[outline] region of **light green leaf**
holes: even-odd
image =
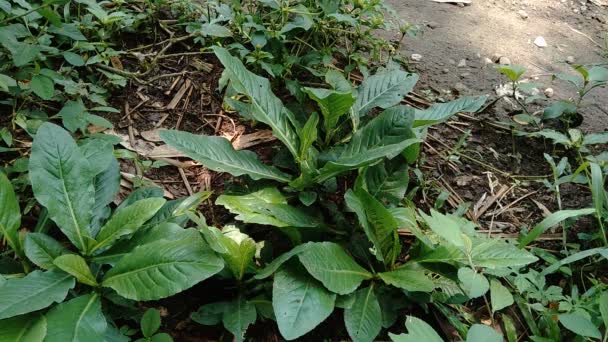
[[[471,298],[475,298],[483,296],[489,289],[489,283],[486,277],[482,274],[475,271],[467,267],[463,267],[458,270],[458,277],[467,296]]]
[[[281,334],[285,339],[290,340],[295,339],[309,332],[322,322],[333,312],[336,295],[328,291],[318,282],[298,269],[290,267],[284,267],[275,274],[273,285],[272,301],[276,319]]]
[[[335,152],[338,156],[336,160],[328,161],[320,170],[320,174],[315,181],[321,182],[333,177],[342,172],[373,164],[379,160],[385,158],[391,159],[398,155],[407,147],[419,141],[412,129],[413,116],[413,112],[412,108],[400,106],[386,110],[372,120],[365,126],[354,134],[351,140],[344,148],[338,147]]]
[[[390,338],[394,342],[443,342],[443,340],[437,333],[429,324],[422,320],[413,316],[407,316],[405,323],[408,333],[406,334],[394,335],[396,334],[389,333]]]
[[[401,267],[391,271],[378,273],[378,276],[387,284],[412,292],[431,292],[435,287],[433,282],[425,273],[422,269],[416,270]]]
[[[162,198],[150,198],[138,201],[128,206],[116,211],[109,221],[102,227],[96,238],[97,244],[90,249],[90,253],[106,249],[112,246],[119,238],[130,235],[137,231],[147,221],[154,216],[159,209],[167,202]]]
[[[120,188],[120,181],[121,177],[120,172],[120,167],[116,159],[112,158],[107,166],[107,168],[95,176],[94,180],[95,198],[95,203],[92,212],[92,235],[96,235],[101,227],[102,222],[106,220],[112,212],[108,206],[114,199]]]
[[[51,269],[55,267],[53,260],[63,254],[69,253],[68,249],[51,237],[45,234],[39,233],[28,233],[25,237],[24,246],[25,254],[29,260],[38,266],[44,269]]]
[[[231,302],[227,303],[226,308],[223,314],[222,320],[224,327],[234,335],[237,342],[243,342],[247,328],[256,321],[257,316],[255,307],[252,303],[248,302],[244,296],[240,295]]]
[[[465,242],[463,237],[463,233],[457,221],[456,221],[450,216],[442,214],[432,209],[431,210],[431,216],[426,215],[424,212],[420,211],[420,214],[424,219],[430,229],[449,243],[461,248],[465,246]]]
[[[588,319],[580,314],[576,313],[569,313],[565,314],[559,314],[559,321],[564,327],[578,335],[598,339],[600,339],[602,335],[598,328]]]
[[[437,123],[445,121],[453,115],[462,112],[475,112],[480,109],[487,100],[487,96],[480,96],[476,97],[472,96],[465,96],[456,100],[444,103],[437,103],[424,110],[416,110],[415,112],[414,127],[418,127]]]
[[[398,226],[396,221],[384,205],[377,200],[363,189],[356,189],[356,195],[359,201],[352,198],[348,192],[345,197],[349,206],[355,210],[369,240],[373,243],[375,250],[376,258],[388,266],[393,265],[401,250],[401,246],[397,230]],[[360,211],[363,210],[364,214]]]
[[[89,115],[86,110],[87,110],[84,104],[80,98],[75,101],[70,101],[66,102],[64,106],[57,115],[62,118],[62,122],[65,128],[71,132],[75,132],[79,129],[83,132],[88,124],[87,116]]]
[[[65,254],[56,258],[53,262],[58,268],[74,276],[80,282],[87,285],[93,286],[97,286],[98,284],[89,267],[86,262],[81,256],[73,254]]]
[[[504,286],[496,279],[492,279],[490,282],[491,302],[492,312],[496,312],[513,304],[514,300],[512,295],[509,290],[509,289]]]
[[[370,342],[374,340],[380,332],[382,327],[382,317],[380,305],[374,292],[373,286],[360,289],[355,293],[355,300],[351,308],[344,310],[344,321],[349,335],[354,342]]]
[[[60,302],[64,300],[68,292],[74,285],[74,280],[72,276],[60,271],[33,271],[23,278],[16,278],[8,279],[0,285],[0,319],[7,318],[39,310],[47,307],[55,302]]]
[[[564,114],[573,114],[577,112],[577,106],[573,103],[566,100],[554,101],[550,106],[549,106],[544,109],[543,116],[543,120],[559,118]],[[550,136],[546,136],[546,137],[557,141],[561,141],[563,137],[556,136],[558,140],[554,139]]]
[[[94,174],[96,176],[106,170],[115,158],[113,152],[113,146],[108,142],[98,139],[90,138],[92,139],[86,139],[79,147],[85,158],[87,159]]]
[[[157,309],[151,308],[146,311],[142,317],[140,324],[141,330],[144,337],[149,338],[155,333],[157,332],[160,327],[161,322],[160,313]]]
[[[305,87],[303,90],[311,99],[315,101],[321,110],[324,120],[325,131],[328,132],[336,127],[337,122],[342,115],[346,114],[355,102],[355,98],[352,92],[339,92],[335,90]]]
[[[543,233],[550,228],[569,218],[571,218],[585,215],[589,215],[595,213],[595,208],[587,208],[585,209],[567,210],[563,210],[555,212],[551,214],[544,219],[531,230],[527,235],[520,239],[519,248],[522,248],[526,246],[537,238]]]
[[[3,74],[0,74],[0,91],[9,92],[9,87],[16,87],[17,85],[16,81],[11,77]]]
[[[364,280],[372,278],[372,274],[357,264],[344,250],[340,245],[330,242],[320,242],[318,243],[312,243],[303,251],[298,254],[299,260],[313,277],[321,282],[326,288],[335,293],[343,295],[353,292],[360,284]]]
[[[307,159],[308,155],[308,151],[309,149],[317,139],[317,127],[319,119],[318,115],[315,111],[309,118],[305,124],[300,134],[301,143],[300,148],[300,158],[303,160]]]
[[[54,92],[54,84],[52,79],[46,76],[42,75],[37,75],[32,77],[30,85],[33,92],[37,95],[44,100],[49,100],[53,98]]]
[[[466,342],[503,342],[503,338],[497,331],[490,327],[485,325],[479,324],[473,324],[469,329],[467,335]]]
[[[102,285],[113,289],[123,297],[136,300],[154,300],[167,297],[183,291],[221,271],[223,267],[223,262],[219,257],[209,250],[199,235],[197,239],[192,238],[173,241],[161,240],[155,243],[151,243],[138,247],[132,252],[126,255],[109,271],[105,274]]]
[[[519,248],[513,244],[508,243],[504,240],[498,239],[472,239],[473,245],[471,253],[471,260],[476,267],[482,267],[494,269],[498,268],[524,266],[536,262],[538,258],[526,250]],[[468,261],[460,261],[465,263]]]
[[[256,252],[256,244],[254,240],[247,235],[240,232],[238,228],[229,225],[222,230],[222,245],[227,248],[227,252],[222,254],[226,264],[238,281],[242,280],[247,270],[251,265]]]
[[[601,133],[594,133],[586,134],[583,139],[583,145],[605,144],[607,144],[608,142],[608,132],[603,132]]]
[[[608,291],[605,291],[601,294],[599,304],[599,308],[604,325],[604,328],[608,329]]]
[[[409,73],[399,70],[392,70],[376,74],[365,79],[358,89],[358,94],[353,110],[355,116],[362,116],[369,112],[372,108],[379,107],[385,109],[393,106],[399,103],[413,88],[418,80],[418,75]]]
[[[588,249],[577,252],[555,262],[551,265],[542,270],[541,275],[544,276],[552,273],[556,271],[561,267],[569,264],[583,259],[597,254],[603,255],[604,257],[608,258],[608,248],[591,248],[593,249]]]
[[[226,27],[222,25],[211,23],[205,23],[201,25],[200,32],[201,32],[203,36],[222,37],[230,37],[232,36],[232,32]]]
[[[293,156],[298,156],[298,137],[296,133],[298,129],[295,117],[271,91],[270,82],[265,78],[258,76],[247,70],[239,58],[233,57],[226,49],[214,46],[213,50],[217,57],[225,68],[224,72],[227,78],[230,79],[232,87],[238,92],[247,96],[251,103],[251,116],[256,120],[266,124],[272,128],[274,134],[280,141],[284,143]]]
[[[527,134],[527,136],[534,137],[543,137],[549,139],[551,139],[554,143],[559,144],[561,144],[565,146],[569,146],[572,144],[569,137],[564,134],[553,130],[545,129],[540,131],[532,133]]]
[[[23,315],[3,320],[0,320],[0,341],[11,342],[43,342],[47,331],[47,323],[45,317],[39,314],[32,314],[30,315]]]
[[[49,123],[44,123],[38,130],[33,142],[29,166],[29,173],[32,185],[33,193],[40,204],[46,207],[51,218],[74,245],[81,251],[85,251],[87,247],[86,238],[90,236],[88,231],[91,219],[91,210],[94,204],[93,176],[89,164],[69,134],[59,126]]]
[[[267,188],[245,195],[222,195],[217,198],[216,205],[221,205],[225,207],[233,214],[237,214],[236,219],[248,223],[253,223],[265,225],[270,225],[278,227],[316,227],[320,224],[319,219],[296,207],[290,206],[287,202],[286,198],[275,188]]]
[[[608,69],[603,67],[597,66],[593,66],[588,72],[588,78],[590,82],[608,82]]]
[[[11,182],[5,175],[4,173],[0,172],[0,239],[5,238],[8,244],[17,254],[21,255],[22,249],[18,231],[21,224],[21,214],[19,204]]]
[[[498,71],[506,76],[510,81],[514,82],[518,81],[521,76],[526,72],[526,68],[522,66],[518,65],[500,65],[495,67],[497,71]]]
[[[71,341],[104,342],[104,337],[107,326],[107,323],[101,309],[101,302],[98,294],[89,294],[77,297],[67,302],[57,305],[46,314],[48,325],[48,331],[44,342],[62,342]]]
[[[74,66],[80,67],[85,65],[85,62],[81,55],[72,52],[66,51],[63,54],[64,59],[69,63]]]
[[[264,179],[270,179],[282,182],[289,182],[290,176],[280,171],[274,167],[263,164],[253,152],[245,150],[240,151],[236,151],[230,142],[226,139],[222,137],[198,135],[186,132],[176,131],[160,131],[160,137],[169,145],[185,153],[192,158],[198,161],[210,169],[219,172],[227,172],[234,176],[249,175],[253,180]]]

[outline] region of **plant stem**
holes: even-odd
[[[47,3],[40,6],[33,8],[30,10],[22,14],[7,18],[1,21],[0,20],[0,24],[3,24],[9,21],[23,17],[28,15],[39,10],[50,6],[53,3]]]

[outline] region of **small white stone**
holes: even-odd
[[[501,58],[500,56],[498,63],[502,65],[510,65],[511,63],[510,59],[508,57],[502,56]]]
[[[575,60],[573,56],[569,56],[566,58],[566,62],[569,64],[574,64]]]
[[[458,63],[458,65],[456,66],[461,67],[466,67],[467,63],[466,65],[466,61],[465,59],[461,59]]]
[[[534,41],[534,43],[537,47],[542,48],[547,47],[548,45],[546,41],[542,36],[538,36]]]
[[[486,57],[485,59],[484,57],[483,63],[486,65],[490,64],[494,64],[494,63],[491,59]]]
[[[411,60],[416,61],[421,61],[423,57],[421,54],[413,54],[410,56]]]
[[[527,19],[528,17],[528,16],[527,12],[523,10],[520,10],[517,12],[519,16],[523,19]]]
[[[551,88],[546,88],[544,91],[545,96],[549,98],[553,97],[554,93],[554,90]]]
[[[445,74],[447,74],[451,71],[450,70],[446,68],[441,71]]]

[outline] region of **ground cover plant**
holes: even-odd
[[[585,134],[573,124],[587,93],[607,82],[605,67],[576,66],[579,76],[557,76],[577,86],[579,98],[551,103],[540,117],[526,109],[534,99],[525,99],[511,134],[537,144],[544,137],[550,144],[541,162],[548,164],[551,173],[533,180],[548,190],[558,209],[522,223],[514,237],[497,237],[483,228],[466,203],[447,209],[448,193],[435,194],[425,162],[436,136],[458,116],[488,110],[487,96],[465,96],[439,103],[413,102],[418,75],[407,70],[395,49],[417,28],[397,20],[391,24],[392,9],[377,0],[213,1],[148,1],[144,2],[48,1],[40,3],[0,0],[0,89],[2,110],[0,192],[0,341],[161,341],[203,339],[234,340],[415,340],[517,341],[606,340],[608,336],[608,294],[604,272],[606,268],[608,211],[606,133]],[[114,101],[125,90],[145,100],[167,79],[201,75],[214,73],[212,97],[217,97],[219,116],[246,126],[249,131],[270,130],[273,138],[263,150],[254,145],[244,149],[216,130],[179,124],[158,125],[156,143],[171,149],[182,160],[145,156],[138,147],[131,108]],[[148,177],[177,165],[190,195],[176,198]],[[192,191],[184,172],[186,157],[197,163],[196,167],[221,177],[221,183]],[[589,194],[589,200],[577,207],[566,206],[564,188],[573,184]],[[519,82],[525,70],[513,65],[498,69],[512,81],[514,99],[527,86]],[[443,161],[448,165],[464,155],[466,131]],[[373,32],[392,26],[399,30],[400,38],[390,43]],[[558,233],[555,244],[542,239],[550,232]],[[121,127],[122,113],[131,123]],[[551,129],[547,128],[555,118],[561,122]],[[127,131],[125,140],[116,131]]]

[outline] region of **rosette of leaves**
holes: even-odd
[[[38,203],[47,210],[48,216],[68,241],[56,240],[57,234],[37,232],[19,233],[21,214],[11,184],[5,176],[0,176],[0,184],[2,192],[0,226],[3,234],[24,266],[22,270],[9,274],[2,272],[0,284],[0,336],[2,340],[53,341],[81,340],[104,341],[106,336],[115,335],[116,331],[102,309],[103,297],[113,298],[117,296],[123,301],[134,300],[154,300],[170,296],[189,288],[221,271],[225,262],[210,248],[197,230],[181,227],[187,211],[208,196],[205,192],[180,200],[166,202],[160,189],[144,188],[134,191],[113,213],[109,207],[119,189],[120,173],[119,166],[113,155],[112,146],[100,140],[87,140],[78,145],[65,130],[51,123],[45,123],[38,130],[33,143],[29,166],[29,174],[34,195]],[[36,265],[37,270],[29,271],[32,265]]]

